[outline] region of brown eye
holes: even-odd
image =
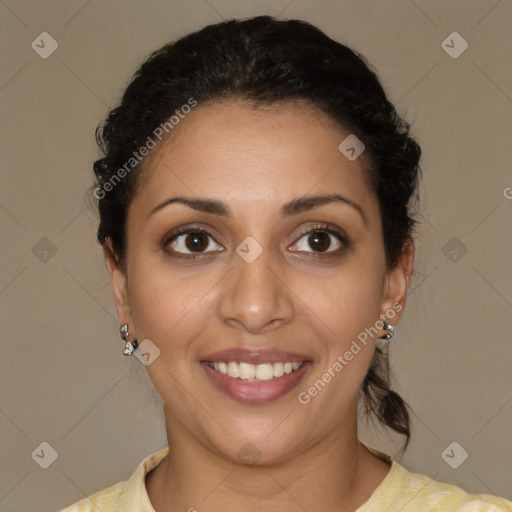
[[[323,252],[327,250],[331,244],[330,236],[324,232],[317,232],[310,234],[308,238],[308,242],[312,248],[316,249],[320,252]]]
[[[294,243],[294,248],[301,252],[320,253],[338,253],[340,248],[348,247],[348,239],[342,234],[329,228],[317,227],[301,235],[298,242]]]
[[[194,253],[199,254],[207,252],[214,252],[216,248],[222,248],[215,242],[210,234],[204,230],[189,228],[173,235],[165,244],[166,247],[170,246],[173,252],[185,255]]]
[[[196,250],[200,252],[204,250],[208,247],[208,240],[206,236],[202,233],[189,233],[185,238],[185,247],[191,251],[196,251]]]

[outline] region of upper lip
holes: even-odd
[[[302,362],[310,360],[308,356],[301,354],[287,352],[275,349],[256,349],[240,348],[238,349],[227,349],[210,354],[201,359],[202,361],[211,362],[243,362],[256,365],[257,364],[283,362]]]

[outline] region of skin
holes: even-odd
[[[202,512],[243,510],[254,511],[352,511],[366,502],[388,473],[391,466],[369,451],[357,438],[357,393],[370,365],[376,340],[370,337],[366,346],[305,406],[298,401],[297,394],[313,385],[365,328],[372,326],[394,303],[403,306],[389,323],[397,325],[403,312],[413,263],[413,246],[409,240],[395,269],[386,268],[378,200],[364,177],[365,154],[351,162],[337,148],[349,133],[336,126],[312,106],[281,105],[256,109],[236,100],[197,106],[149,156],[127,217],[127,248],[125,265],[120,265],[107,244],[104,251],[120,323],[129,323],[131,339],[150,340],[160,349],[160,356],[145,368],[163,400],[170,455],[145,477],[148,494],[156,512],[184,511],[194,507]],[[237,347],[274,348],[306,354],[313,363],[297,388],[278,400],[263,404],[244,404],[233,400],[213,386],[199,362],[209,353]],[[172,229],[192,223],[209,231],[213,238],[201,237],[203,256],[193,261],[173,256],[173,246],[163,242]],[[280,220],[281,205],[304,195],[331,194],[335,191],[361,206],[367,221],[349,204],[332,203]],[[150,216],[152,210],[169,197],[177,196],[213,198],[225,202],[233,212],[232,218],[199,212],[182,204],[172,203]],[[347,249],[332,235],[325,251],[301,233],[324,221],[344,231],[350,240]],[[235,250],[248,235],[258,241],[264,251],[254,262],[246,263]],[[236,454],[249,442],[257,447],[262,457],[253,465],[243,465]],[[175,249],[183,253],[194,254],[185,244],[187,233]]]

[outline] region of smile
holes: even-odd
[[[249,382],[260,382],[267,381],[282,377],[283,375],[292,373],[300,368],[305,362],[286,362],[264,363],[255,365],[243,362],[238,363],[233,361],[227,362],[207,362],[208,365],[216,371],[233,379],[240,379]]]

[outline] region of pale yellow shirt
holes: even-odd
[[[355,512],[483,512],[512,512],[512,501],[487,494],[470,494],[460,488],[450,484],[438,482],[423,474],[410,472],[393,459],[391,469],[379,486],[375,489],[368,501],[360,507]],[[145,484],[145,476],[167,455],[169,447],[166,447],[150,455],[139,464],[130,478],[98,492],[60,511],[61,512],[155,512],[147,494]]]

